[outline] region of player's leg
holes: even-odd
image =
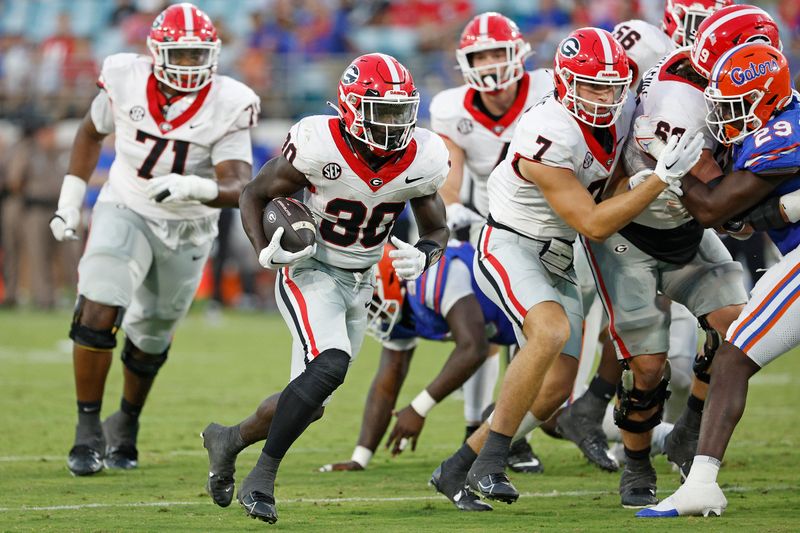
[[[353,355],[360,349],[367,321],[367,305],[374,293],[371,279],[327,266],[311,259],[297,266],[280,271],[276,288],[282,301],[282,313],[292,329],[293,342],[302,345],[305,353],[305,366],[281,393],[274,413],[265,445],[255,467],[243,481],[237,497],[249,516],[274,523],[278,517],[275,508],[274,485],[280,463],[291,445],[318,416],[319,411],[338,387],[343,383]]]
[[[179,322],[188,311],[201,279],[203,268],[211,248],[211,241],[198,245],[183,243],[173,250],[169,248],[148,230],[148,235],[154,254],[153,267],[136,291],[123,323],[127,338],[121,354],[124,380],[120,409],[102,422],[107,445],[105,463],[108,468],[130,469],[138,466],[137,440],[140,416],[150,390],[159,371],[166,362],[172,339]]]
[[[102,469],[105,444],[100,419],[100,414],[105,383],[111,363],[112,352],[116,344],[116,333],[122,323],[126,308],[130,305],[134,292],[150,268],[152,253],[141,218],[124,208],[99,203],[94,209],[93,228],[89,236],[85,252],[79,264],[78,298],[69,335],[73,342],[73,361],[78,407],[78,423],[73,447],[69,454],[68,465],[74,475],[92,474]]]
[[[402,350],[396,350],[383,347],[378,370],[373,380],[366,399],[359,437],[350,461],[323,465],[319,470],[323,472],[363,470],[367,466],[391,422],[392,414],[399,393],[408,371],[413,351],[413,343],[410,349]]]
[[[717,483],[718,470],[733,432],[744,411],[750,377],[776,358],[800,345],[800,278],[800,249],[794,249],[761,278],[752,291],[750,300],[728,330],[725,340],[714,358],[713,373],[706,402],[697,451],[685,483],[672,495],[655,507],[637,515],[645,517],[671,517],[675,516],[721,514],[727,506],[727,501]]]
[[[706,230],[695,257],[689,263],[679,268],[670,268],[662,273],[662,286],[664,293],[676,301],[682,303],[697,317],[706,334],[706,344],[703,353],[698,356],[694,368],[696,376],[693,380],[692,391],[687,400],[685,408],[676,422],[672,433],[665,442],[665,452],[669,460],[679,466],[682,479],[688,474],[696,450],[710,370],[716,348],[731,324],[739,315],[747,296],[743,281],[743,271],[740,264],[732,260],[730,254],[713,231]]]
[[[499,346],[492,344],[486,360],[470,378],[463,384],[464,404],[464,415],[466,424],[465,441],[479,427],[482,421],[482,413],[492,402],[500,365]]]

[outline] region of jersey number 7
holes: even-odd
[[[136,138],[138,142],[154,141],[152,149],[139,168],[137,172],[138,176],[145,179],[153,179],[152,171],[164,151],[169,143],[173,143],[173,151],[175,155],[172,166],[171,173],[180,174],[184,173],[187,156],[190,143],[185,141],[164,139],[150,134],[137,129]]]

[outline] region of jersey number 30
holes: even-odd
[[[362,202],[338,198],[330,201],[325,208],[325,212],[336,217],[335,223],[324,218],[319,227],[320,233],[325,240],[338,246],[347,247],[359,241],[364,248],[371,248],[382,244],[391,230],[393,224],[405,207],[405,202],[388,202],[379,204],[373,208],[370,217],[368,208]]]

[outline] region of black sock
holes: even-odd
[[[100,410],[101,412],[102,401],[90,402],[83,402],[77,401],[78,415],[85,414],[96,414],[99,418]]]
[[[458,451],[445,461],[445,466],[447,469],[458,470],[466,472],[471,466],[477,457],[477,454],[465,443],[457,450]]]
[[[471,475],[475,474],[478,478],[491,473],[502,472],[504,470],[513,436],[507,436],[490,430],[488,437],[478,457],[473,464],[471,470]]]
[[[255,467],[243,482],[241,490],[245,494],[253,491],[257,491],[272,497],[274,502],[274,486],[277,473],[281,460],[280,458],[275,458],[270,456],[266,453],[262,452]]]
[[[75,444],[85,444],[95,448],[101,447],[102,443],[102,428],[100,420],[101,401],[96,402],[77,402],[78,406],[78,424],[76,429]]]
[[[588,392],[594,396],[608,402],[614,397],[616,390],[616,384],[610,383],[602,378],[599,374],[596,374],[588,388]]]
[[[130,417],[137,420],[142,410],[143,406],[137,406],[130,403],[122,396],[120,404],[120,410],[124,413]]]
[[[314,402],[307,395],[298,393],[294,384],[290,383],[282,392],[278,401],[263,451],[267,455],[278,460],[282,459],[293,443],[315,419],[317,412],[322,404]]]
[[[648,447],[642,450],[638,450],[634,451],[626,447],[624,449],[625,456],[630,460],[635,461],[649,460],[651,449],[650,445]]]
[[[692,411],[697,414],[702,415],[703,410],[704,406],[704,400],[699,399],[695,395],[691,394],[690,395],[687,401],[687,407]]]
[[[465,433],[464,442],[481,426],[479,425],[468,425],[467,424]]]

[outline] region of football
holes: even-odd
[[[281,241],[282,248],[289,252],[297,252],[313,244],[316,236],[316,227],[313,215],[309,208],[304,204],[291,198],[278,197],[268,203],[263,212],[262,222],[264,234],[269,242],[278,227],[283,227],[284,231]]]

